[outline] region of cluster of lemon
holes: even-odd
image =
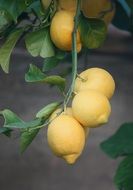
[[[111,108],[109,100],[114,93],[115,87],[115,83],[112,77],[106,70],[98,68],[91,68],[86,70],[80,74],[77,78],[75,82],[75,86],[74,91],[76,95],[74,97],[72,101],[72,107],[67,108],[64,112],[60,113],[61,109],[56,110],[51,117],[51,122],[48,127],[48,131],[47,136],[49,145],[54,154],[66,160],[68,164],[73,164],[76,160],[81,154],[83,150],[85,143],[87,137],[89,133],[89,129],[100,126],[103,124],[107,123],[109,117],[111,112]]]
[[[72,33],[74,25],[74,18],[76,9],[77,1],[78,0],[57,0],[58,5],[58,9],[53,18],[51,24],[50,28],[50,32],[51,38],[56,47],[57,47],[62,50],[66,51],[70,51],[72,48]],[[115,9],[111,10],[111,1],[109,0],[82,0],[81,3],[81,8],[85,16],[89,18],[95,17],[96,18],[100,17],[100,14],[104,12],[106,12],[106,13],[103,17],[104,22],[108,25],[111,22],[115,12]],[[80,33],[78,29],[77,34],[77,52],[81,51],[82,45],[80,37]],[[45,3],[46,4],[45,0],[42,0],[43,4]],[[110,8],[110,11],[106,11],[109,10]]]

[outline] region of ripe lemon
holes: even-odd
[[[74,117],[84,126],[87,127],[98,127],[99,125],[107,123],[109,116],[111,112],[111,107],[109,102],[107,98],[101,93],[95,90],[86,90],[78,93],[74,98],[72,102],[72,109]]]
[[[79,123],[78,121],[77,121],[71,116],[63,114],[62,114],[52,121],[48,127],[48,131],[47,135],[48,143],[50,147],[54,154],[66,160],[68,164],[73,164],[80,155],[81,154],[85,144],[85,133],[83,128]]]
[[[72,108],[71,107],[67,107],[65,111],[66,112],[61,112],[62,110],[63,109],[59,108],[53,112],[53,113],[50,118],[51,121],[56,118],[59,114],[63,114],[68,115],[74,117],[72,112]],[[89,134],[89,128],[87,127],[83,127],[85,132],[85,134],[86,140]]]
[[[78,93],[79,92],[85,90],[92,89],[97,90],[102,93],[109,99],[111,98],[114,93],[115,87],[115,83],[113,78],[110,73],[103,69],[99,68],[91,68],[82,72],[76,80],[75,82],[75,86],[74,91]]]
[[[47,9],[52,1],[53,0],[41,0],[42,4],[44,9]]]
[[[73,12],[62,10],[64,11],[58,11],[54,16],[51,23],[50,32],[51,38],[56,47],[57,47],[62,50],[67,51],[71,51],[72,47],[72,35],[74,24],[74,20],[73,22],[74,17],[74,13]],[[77,31],[77,51],[78,53],[81,49],[81,47],[80,36],[79,31]]]
[[[58,5],[59,9],[72,11],[76,11],[77,4],[77,0],[58,0]]]
[[[82,0],[82,10],[85,16],[88,17],[99,17],[100,13],[107,10],[111,8],[111,1],[109,0]],[[115,12],[115,10],[113,10],[105,14],[104,18],[103,16],[103,20],[104,20],[106,24],[109,24],[112,20],[114,16]]]

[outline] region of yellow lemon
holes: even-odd
[[[85,16],[88,17],[99,17],[100,13],[102,13],[102,12],[110,9],[111,7],[111,1],[109,0],[82,0],[82,10]],[[112,20],[114,16],[115,12],[115,9],[114,9],[111,11],[106,13],[104,17],[103,16],[103,20],[104,20],[106,24],[109,24]]]
[[[107,123],[109,116],[111,112],[111,107],[109,102],[107,98],[101,93],[95,90],[86,90],[78,93],[74,98],[72,102],[72,107],[73,115],[83,126],[88,127],[97,127],[103,124]]]
[[[62,50],[67,51],[71,51],[72,47],[72,35],[74,24],[74,13],[70,12],[71,11],[67,11],[63,10],[65,11],[60,11],[56,12],[56,13],[53,18],[51,23],[50,32],[51,38],[56,47],[57,47]],[[79,31],[77,31],[77,51],[78,53],[81,49],[81,44]]]
[[[72,164],[73,164],[80,155],[81,154],[85,144],[85,133],[83,128],[79,123],[79,122],[75,120],[72,116],[62,114],[52,121],[48,127],[47,137],[49,145],[54,154],[66,160],[67,163]]]
[[[72,108],[71,107],[67,107],[65,111],[66,112],[62,112],[62,110],[63,109],[59,108],[53,112],[50,118],[51,121],[61,114],[68,115],[74,117],[72,112]],[[87,127],[85,127],[81,126],[84,128],[86,140],[89,134],[89,128]]]
[[[99,68],[91,68],[82,72],[76,80],[75,82],[75,86],[74,91],[78,93],[79,92],[85,90],[92,89],[97,90],[102,93],[109,99],[111,98],[114,93],[115,89],[115,83],[113,78],[110,73],[103,69]]]
[[[41,0],[42,4],[44,9],[47,9],[52,1],[53,0]]]
[[[58,0],[58,8],[63,10],[76,11],[77,4],[77,0]]]

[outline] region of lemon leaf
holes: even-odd
[[[20,37],[22,35],[23,31],[24,30],[20,29],[16,31],[10,34],[10,35],[7,39],[5,43],[3,45],[0,50],[0,64],[4,72],[5,71],[7,74],[9,71],[9,65],[10,57],[14,47],[15,47],[16,43]]]
[[[20,149],[21,153],[25,153],[24,152],[29,146],[32,142],[38,133],[40,129],[35,129],[31,131],[24,131],[21,133],[20,142]]]
[[[17,18],[23,11],[27,9],[27,7],[34,1],[32,0],[27,0],[23,1],[17,0],[10,1],[12,0],[0,0],[0,8],[6,10],[14,20],[16,22],[17,22]]]
[[[54,85],[58,86],[61,91],[63,91],[65,88],[65,79],[57,75],[47,76],[37,67],[36,66],[31,64],[28,72],[26,73],[25,78],[26,82],[33,82],[31,83],[35,82],[48,83],[46,84]]]
[[[127,124],[123,124],[117,131],[117,132],[108,139],[102,142],[100,146],[101,146],[102,150],[109,156],[112,158],[116,158],[120,156],[125,156],[133,154],[133,123],[125,123]]]
[[[132,190],[133,188],[133,156],[129,156],[125,158],[120,164],[116,172],[114,180],[116,185],[118,189],[123,190],[121,189],[126,190]]]
[[[59,102],[56,102],[52,103],[46,106],[39,111],[36,115],[37,118],[48,118],[57,108],[61,103]]]
[[[54,55],[55,53],[53,44],[51,40],[50,35],[49,28],[47,27],[48,28],[44,28],[30,33],[26,35],[25,41],[26,45],[26,47],[29,53],[34,57],[40,56],[44,58],[49,57],[55,56]]]
[[[81,36],[81,40],[84,47],[91,49],[94,49],[100,47],[103,43],[105,41],[107,32],[107,28],[105,24],[102,20],[94,18],[87,18],[85,17],[81,14],[79,22],[79,28]]]

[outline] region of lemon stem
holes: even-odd
[[[77,74],[77,61],[78,63],[77,59],[78,61],[77,56],[77,35],[78,23],[80,14],[81,0],[77,0],[77,6],[76,13],[74,19],[74,28],[72,34],[72,80],[70,88],[67,93],[66,96],[65,100],[64,101],[64,108],[66,108],[67,104],[68,104],[71,97],[74,89],[75,81]]]

